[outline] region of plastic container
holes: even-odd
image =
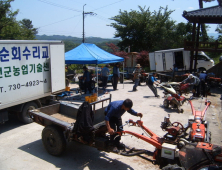
[[[85,96],[85,101],[88,102],[89,102],[89,96]]]
[[[66,87],[65,90],[66,91],[70,91],[70,87]]]

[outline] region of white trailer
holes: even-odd
[[[18,117],[22,122],[27,123],[33,122],[32,121],[28,114],[28,110],[33,109],[40,107],[51,99],[52,95],[65,90],[65,60],[64,53],[65,55],[64,44],[62,41],[50,41],[28,40],[1,40],[0,43],[0,123],[3,123],[8,120],[8,113],[16,113]]]
[[[178,68],[179,71],[185,70],[189,70],[190,68],[190,51],[183,50],[185,49],[183,48],[177,48],[179,49],[174,49],[162,50],[149,53],[150,67],[151,70],[155,70],[156,72],[171,71],[172,71],[174,63],[175,64],[176,64]],[[204,52],[198,52],[197,61],[197,69],[202,70],[207,70],[213,66],[214,66],[214,61],[207,56]],[[194,62],[193,60],[193,64],[194,66]]]

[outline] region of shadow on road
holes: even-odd
[[[58,168],[62,170],[79,169],[83,170],[86,166],[89,169],[104,169],[108,170],[115,169],[127,169],[131,170],[133,169],[131,166],[124,163],[116,159],[111,159],[106,152],[103,152],[99,151],[95,148],[84,145],[77,142],[70,142],[67,144],[66,151],[60,157],[56,157],[51,155],[45,150],[41,140],[36,141],[23,146],[19,147],[19,149],[32,155],[48,162],[54,165]]]
[[[16,116],[12,115],[9,115],[9,120],[4,123],[5,124],[0,124],[0,134],[16,128],[24,125],[23,123],[18,120]]]

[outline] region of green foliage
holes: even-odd
[[[117,44],[123,51],[126,47],[130,46],[132,52],[133,51],[140,51],[153,49],[155,45],[163,39],[163,35],[167,35],[170,31],[174,29],[174,25],[175,21],[171,20],[170,20],[169,16],[174,11],[168,11],[168,7],[164,8],[160,7],[159,11],[150,12],[149,8],[146,9],[139,6],[139,11],[135,11],[131,10],[130,12],[124,11],[119,10],[119,15],[113,17],[110,19],[116,22],[111,24],[110,26],[116,29],[115,37],[119,37],[123,40]]]
[[[216,29],[215,31],[219,33],[220,34],[218,38],[218,41],[222,42],[222,24],[219,24]]]
[[[0,39],[16,40],[17,39],[34,39],[35,35],[36,33],[37,35],[37,29],[35,28],[33,28],[32,21],[31,21],[28,19],[24,19],[21,21],[16,21],[16,15],[18,14],[19,10],[17,10],[13,12],[10,10],[11,6],[10,3],[14,1],[15,0],[0,0]]]
[[[149,59],[148,55],[149,57],[149,52],[147,51],[141,51],[137,57],[136,58],[137,63],[139,64],[144,68],[145,67],[149,67],[150,63],[149,65]]]
[[[21,28],[20,33],[21,31],[21,37],[23,37],[23,39],[30,40],[31,40],[35,39],[35,35],[38,33],[37,28],[33,28],[32,21],[28,19],[23,19],[23,20],[19,22]]]
[[[10,3],[15,0],[1,0],[0,3],[0,39],[14,39],[15,35],[17,37],[19,33],[19,24],[17,23],[15,18],[18,13],[18,10],[14,12],[13,13],[10,9],[11,6]]]
[[[153,51],[162,49],[177,48],[182,47],[184,43],[184,39],[191,39],[192,27],[192,23],[186,23],[188,24],[182,23],[176,24],[176,21],[172,20],[170,16],[174,10],[168,10],[168,7],[164,8],[160,7],[158,11],[151,12],[148,8],[143,8],[139,5],[139,11],[132,10],[129,12],[120,10],[119,15],[113,17],[110,19],[116,22],[110,24],[110,26],[116,29],[115,37],[123,39],[118,44],[121,50],[125,50],[129,45],[132,52],[138,51],[136,52],[145,51]]]
[[[83,65],[79,64],[72,64],[70,65],[66,65],[66,72],[67,72],[71,71],[69,70],[76,71],[74,72],[78,74],[84,72],[82,71]]]
[[[65,52],[69,51],[78,46],[80,44],[76,44],[72,41],[68,40],[64,40],[65,46]]]

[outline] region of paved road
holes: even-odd
[[[141,169],[139,170],[148,169],[159,169],[159,167],[144,159],[138,156],[130,157],[126,157],[112,153],[102,152],[90,147],[74,142],[68,143],[65,153],[60,157],[55,157],[48,154],[42,145],[41,134],[43,127],[35,123],[24,125],[22,124],[12,117],[9,121],[2,125],[0,125],[0,170],[46,170],[44,169],[55,170],[59,169],[64,170],[76,169],[85,170],[94,170],[102,169],[111,170],[113,169],[118,170]],[[174,109],[166,109],[162,107],[163,99],[163,94],[161,89],[158,89],[161,98],[155,98],[149,88],[143,84],[139,86],[137,92],[132,92],[133,84],[130,82],[126,82],[123,89],[123,84],[118,84],[118,90],[113,92],[111,86],[107,87],[112,95],[112,100],[122,100],[129,98],[133,100],[134,104],[133,109],[144,114],[143,121],[147,127],[160,136],[164,135],[164,132],[160,129],[161,122],[167,114],[171,113],[171,122],[178,121],[185,125],[191,112],[189,104],[183,104],[184,114],[178,114]],[[220,102],[216,96],[211,96],[212,104],[207,113],[207,117],[212,125],[210,125],[212,133],[212,141],[218,144],[222,145],[221,132],[221,110]],[[151,145],[134,137],[128,135],[122,137],[122,141],[126,144],[138,148],[154,151],[155,148]],[[137,120],[139,118],[133,116],[126,112],[122,117],[124,122],[129,119]],[[124,129],[134,131],[141,134],[145,132],[137,127],[129,127],[125,126]],[[203,101],[200,99],[193,101],[195,107],[197,108],[203,105]],[[73,89],[76,85],[70,85]],[[105,95],[100,95],[101,99]]]

